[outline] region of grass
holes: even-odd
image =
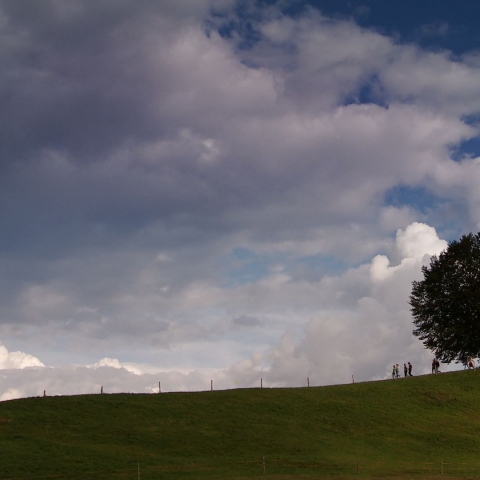
[[[138,463],[142,479],[179,479],[232,478],[243,480],[258,477],[287,480],[294,479],[333,478],[337,480],[355,478],[440,478],[442,459],[445,474],[452,478],[472,478],[480,476],[480,434],[479,373],[467,371],[439,375],[326,387],[281,389],[242,389],[223,391],[153,395],[125,394],[27,398],[0,403],[0,479],[26,478],[85,479],[138,478]],[[262,468],[265,455],[265,476]]]

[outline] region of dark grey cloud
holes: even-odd
[[[38,4],[21,6],[4,1],[5,37],[11,38],[11,48],[4,49],[5,68],[3,77],[6,113],[2,127],[2,204],[8,232],[4,239],[6,249],[36,251],[44,256],[53,244],[57,253],[78,243],[109,244],[120,236],[136,232],[158,218],[167,225],[171,221],[170,230],[183,230],[183,223],[191,229],[198,222],[205,226],[213,222],[212,216],[221,217],[225,199],[232,199],[230,185],[219,178],[216,186],[212,185],[212,174],[207,167],[197,164],[198,159],[211,154],[202,135],[188,133],[188,128],[203,123],[201,110],[193,119],[175,111],[196,81],[189,77],[188,63],[182,64],[180,70],[167,64],[176,61],[175,55],[168,52],[172,42],[182,41],[182,29],[186,29],[188,50],[188,29],[208,43],[200,25],[190,26],[190,14],[181,22],[181,8],[165,4],[161,10],[154,2],[144,2],[134,10],[129,2],[112,5],[83,4],[47,2],[40,8]],[[204,13],[207,9],[204,4],[196,13]],[[194,91],[196,101],[201,100],[200,95]],[[211,107],[210,100],[201,109]],[[192,8],[184,5],[188,13]]]
[[[292,26],[286,22],[258,24],[263,40],[247,54],[256,57],[258,68],[247,68],[230,43],[213,32],[208,37],[201,21],[209,10],[206,3],[192,11],[191,6],[143,2],[135,9],[130,2],[85,4],[49,2],[22,6],[7,1],[1,4],[4,18],[4,37],[10,39],[2,54],[6,62],[2,77],[9,115],[4,116],[1,203],[8,234],[3,237],[4,251],[45,255],[61,255],[70,250],[107,245],[149,244],[145,231],[156,230],[151,243],[157,242],[166,247],[190,243],[210,242],[212,238],[247,229],[259,239],[292,237],[292,231],[308,231],[309,226],[347,221],[368,211],[364,208],[340,210],[336,198],[342,190],[361,196],[366,183],[357,181],[360,172],[377,171],[376,185],[364,193],[378,203],[378,195],[399,180],[388,171],[385,177],[368,158],[377,156],[377,149],[364,146],[361,135],[342,144],[327,130],[331,119],[318,117],[319,107],[337,103],[346,94],[356,90],[367,73],[379,67],[365,58],[380,58],[393,47],[388,39],[349,24],[332,24],[318,15]],[[269,59],[284,53],[281,45],[276,44],[275,27],[299,48],[285,57],[296,62],[290,73],[284,67],[270,69]],[[409,152],[398,154],[404,136],[391,124],[389,149],[394,152],[396,164],[402,165]],[[314,53],[328,51],[332,34],[338,48],[332,58]],[[351,135],[341,131],[342,121],[338,122],[339,135]],[[306,115],[299,125],[295,115]],[[323,26],[315,30],[315,19]]]
[[[261,325],[261,321],[257,318],[246,315],[241,315],[240,317],[234,318],[233,323],[235,326],[244,327],[256,327],[260,325]]]
[[[1,154],[5,162],[35,159],[43,149],[53,149],[68,154],[69,160],[83,164],[103,160],[107,154],[129,140],[139,141],[162,138],[170,127],[162,116],[162,97],[169,94],[168,85],[172,80],[167,69],[160,67],[160,71],[156,71],[152,56],[163,51],[182,29],[188,28],[193,20],[200,22],[193,27],[201,30],[202,16],[208,12],[210,2],[161,2],[142,0],[134,4],[128,1],[112,2],[57,2],[48,0],[41,3],[29,1],[19,3],[6,0],[1,3],[3,48],[1,54],[3,73],[0,77],[3,111]]]

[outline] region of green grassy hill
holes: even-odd
[[[142,479],[252,478],[261,476],[282,479],[326,477],[332,475],[344,477],[373,477],[422,478],[440,476],[442,460],[445,476],[471,478],[480,476],[480,372],[466,371],[440,375],[326,387],[283,389],[246,389],[193,393],[91,395],[19,399],[0,403],[0,479],[27,478],[103,479],[138,478],[138,464]]]

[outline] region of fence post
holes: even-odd
[[[46,390],[44,390],[44,395],[42,396],[46,397]]]
[[[101,394],[105,393],[103,391],[103,386],[101,386]]]
[[[263,378],[261,378],[261,388],[263,388]]]
[[[211,380],[211,391],[213,391],[213,380]]]
[[[265,476],[266,471],[266,467],[265,456],[263,456],[262,466],[263,468],[263,473]]]
[[[309,387],[310,386],[309,377],[307,377],[307,387]]]
[[[157,393],[161,393],[161,382],[159,382],[159,392]]]

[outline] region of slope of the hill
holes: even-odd
[[[480,471],[480,396],[480,372],[467,371],[433,376],[325,387],[285,389],[241,389],[225,391],[147,395],[125,394],[27,398],[0,403],[0,478],[138,478],[140,470],[142,480],[157,478],[249,478],[264,475],[274,478],[314,478],[321,475],[336,474],[347,476],[429,476],[440,475],[441,469],[454,476],[476,476]]]

